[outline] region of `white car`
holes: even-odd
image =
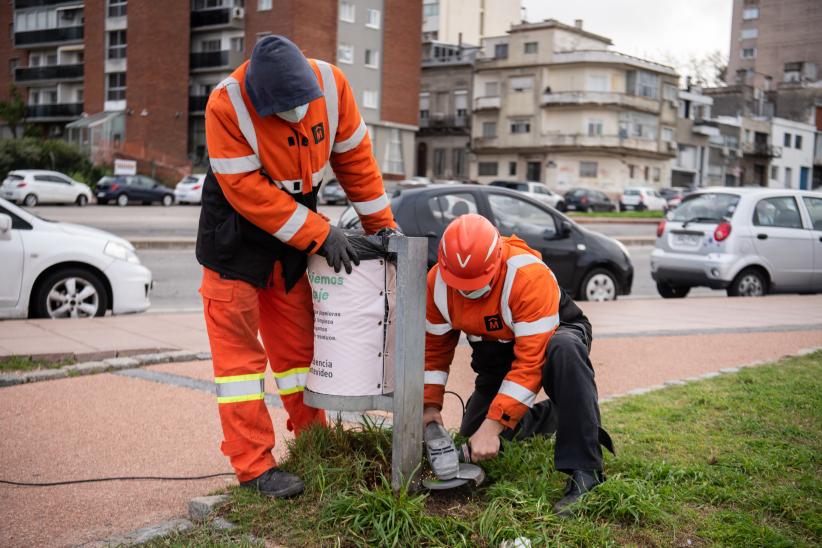
[[[205,180],[206,174],[194,174],[183,177],[177,184],[174,191],[176,203],[181,203],[200,204],[202,201],[202,192]]]
[[[145,311],[150,305],[149,295],[153,284],[151,272],[141,263],[129,241],[103,231],[79,225],[44,220],[0,198],[0,318],[73,318],[102,316],[110,309],[114,315]]]
[[[683,298],[693,286],[705,286],[715,289],[726,289],[729,296],[759,296],[773,292],[822,292],[822,192],[757,188],[716,187],[700,190],[685,197],[680,205],[659,224],[655,249],[651,256],[651,273],[661,296],[668,298]]]
[[[648,187],[633,187],[624,189],[623,193],[620,198],[619,207],[620,211],[635,210],[640,211],[644,210],[657,211],[666,211],[668,208],[668,201],[658,193],[655,189]]]
[[[522,181],[493,181],[490,185],[509,189],[521,192],[560,211],[564,211],[565,203],[563,196],[550,190],[546,185],[540,182]]]
[[[10,172],[0,187],[0,197],[15,203],[22,204],[28,207],[33,207],[40,203],[67,204],[73,203],[83,207],[91,200],[92,192],[88,186],[56,171],[34,170],[17,170]]]

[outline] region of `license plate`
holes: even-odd
[[[701,242],[702,237],[700,235],[692,234],[674,234],[674,244],[683,246],[694,247],[699,246]]]
[[[103,192],[99,192],[97,195],[98,198],[102,198],[105,197],[106,194]]]
[[[576,210],[576,205],[567,205],[567,210]]]
[[[624,208],[627,210],[632,210],[636,207],[633,205],[624,205]]]

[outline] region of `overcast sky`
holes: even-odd
[[[729,48],[732,0],[522,0],[529,22],[552,18],[571,25],[575,19],[583,19],[585,29],[611,38],[615,49],[625,53],[663,62],[671,62],[671,56],[683,64],[691,55],[700,56],[719,49],[726,57]]]

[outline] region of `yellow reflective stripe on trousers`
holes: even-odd
[[[278,389],[279,395],[287,395],[303,391],[305,388],[307,377],[309,370],[308,366],[307,367],[295,368],[282,372],[278,372],[274,374]]]
[[[233,403],[264,399],[265,394],[264,389],[264,373],[251,374],[221,377],[215,377],[215,384],[218,404]]]

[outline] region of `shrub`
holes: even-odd
[[[39,139],[31,137],[25,137],[20,139],[12,139],[0,140],[0,180],[4,179],[10,171],[22,169],[43,169],[59,171],[68,175],[77,180],[93,186],[98,179],[110,171],[108,167],[94,166],[79,149],[60,139]]]

